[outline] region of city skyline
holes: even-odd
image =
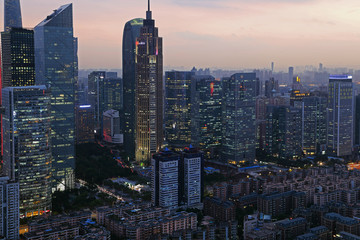
[[[160,34],[165,38],[164,47],[168,50],[164,58],[165,66],[183,66],[187,68],[195,65],[201,67],[218,67],[235,69],[246,68],[260,68],[269,67],[271,62],[275,62],[275,70],[285,70],[288,65],[316,65],[321,62],[326,66],[339,66],[360,67],[356,60],[356,56],[360,53],[357,43],[360,39],[360,33],[353,31],[360,22],[360,18],[356,15],[360,8],[360,4],[353,0],[344,2],[340,6],[336,0],[327,1],[319,0],[299,0],[293,1],[277,0],[267,1],[261,0],[251,1],[245,0],[239,1],[229,0],[221,1],[217,0],[207,1],[202,0],[177,2],[173,1],[157,0],[151,2],[160,30]],[[75,35],[79,37],[79,58],[80,68],[121,68],[122,26],[128,21],[134,18],[145,17],[146,1],[124,1],[106,0],[106,3],[92,0],[86,1],[74,0],[74,21]],[[41,16],[49,15],[49,9],[55,9],[61,4],[70,3],[64,0],[57,2],[41,0],[32,1],[22,1],[23,26],[33,28],[41,20]]]

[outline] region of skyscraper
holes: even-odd
[[[11,29],[12,27],[17,28],[22,28],[22,18],[21,13],[20,0],[4,0],[4,30],[7,31]]]
[[[169,71],[165,73],[165,90],[166,94],[165,103],[165,131],[166,139],[170,147],[174,147],[180,149],[182,149],[190,144],[192,135],[191,126],[191,85],[192,77],[195,73],[191,72]]]
[[[323,97],[315,97],[305,97],[302,101],[302,146],[303,152],[307,155],[313,155],[321,152],[321,150],[326,150],[325,146],[326,144],[326,134],[327,122],[326,115],[327,103],[327,99]]]
[[[151,183],[152,189],[152,202],[155,206],[176,208],[179,204],[179,181],[180,159],[180,155],[172,152],[167,149],[154,155],[151,161],[152,171],[152,179]]]
[[[256,133],[255,122],[256,96],[256,73],[237,73],[228,78],[223,79],[223,112],[222,116],[223,118],[223,124],[222,157],[223,161],[237,163],[241,161],[251,161],[255,160]]]
[[[35,45],[36,77],[36,84],[41,85],[45,85],[51,88],[51,114],[53,118],[51,125],[52,133],[51,146],[52,144],[53,165],[53,172],[54,186],[53,190],[58,189],[72,188],[74,184],[75,152],[75,148],[74,144],[75,140],[75,103],[74,90],[76,75],[75,42],[73,32],[73,23],[72,4],[68,4],[60,7],[35,27]]]
[[[353,141],[354,129],[354,123],[353,119],[354,115],[354,98],[353,91],[352,76],[342,75],[332,75],[329,79],[328,113],[327,114],[328,121],[327,134],[327,145],[329,154],[337,156],[344,156],[352,154]]]
[[[136,120],[135,101],[136,79],[136,64],[135,60],[136,48],[136,43],[137,39],[140,35],[140,30],[143,26],[143,18],[136,18],[126,23],[124,28],[123,39],[123,82],[123,94],[124,106],[122,118],[122,127],[124,135],[124,146],[126,153],[130,155],[131,157],[135,157],[135,144]]]
[[[102,115],[105,110],[104,111],[103,104],[104,101],[103,96],[103,89],[106,72],[102,71],[94,71],[89,74],[88,79],[88,96],[90,105],[94,106],[95,112],[95,130],[100,131],[102,123]]]
[[[181,152],[177,153],[166,149],[154,155],[151,162],[152,170],[152,203],[156,206],[175,208],[181,206],[193,207],[202,202],[203,196],[203,153],[190,145]]]
[[[95,136],[94,132],[95,128],[94,108],[90,105],[80,105],[76,106],[76,143],[78,144],[87,143],[91,143],[95,141]]]
[[[268,153],[281,158],[296,158],[301,156],[302,150],[301,146],[302,136],[302,129],[301,125],[302,121],[301,109],[289,106],[268,106],[267,109],[266,134],[266,144],[265,149]]]
[[[35,84],[35,65],[34,42],[34,31],[20,28],[11,28],[6,31],[1,33],[2,53],[2,87],[26,86],[30,86]]]
[[[294,67],[289,67],[288,73],[289,75],[288,83],[290,87],[291,85],[293,80],[294,74]]]
[[[217,154],[220,147],[222,136],[222,125],[221,121],[222,117],[222,92],[221,81],[215,80],[215,78],[209,75],[199,75],[193,76],[192,85],[191,105],[192,107],[192,130],[191,135],[193,144],[200,149],[212,154]]]
[[[112,109],[121,112],[123,109],[124,104],[123,103],[123,80],[120,78],[105,78],[103,85],[103,92],[102,90],[103,98],[103,107],[104,111],[106,111]]]
[[[150,0],[149,2],[148,10],[146,14],[146,18],[143,22],[143,26],[141,29],[140,37],[137,38],[136,45],[136,55],[135,59],[136,63],[136,96],[135,100],[136,112],[136,160],[140,162],[147,162],[151,160],[151,155],[160,150],[163,140],[163,67],[162,44],[162,38],[158,36],[158,28],[155,27],[155,22],[152,18],[152,13],[150,10]]]
[[[50,139],[51,129],[50,100],[50,94],[45,86],[29,86],[25,87],[10,87],[2,89],[2,102],[5,109],[5,114],[3,115],[4,165],[4,172],[10,179],[19,183],[20,195],[20,212],[22,216],[30,217],[42,214],[51,208],[51,203],[51,152]]]
[[[186,147],[184,151],[181,154],[181,159],[179,180],[180,186],[180,198],[181,196],[180,204],[186,205],[190,207],[201,203],[203,198],[203,173],[204,165],[203,153],[194,148],[190,144],[190,147]]]

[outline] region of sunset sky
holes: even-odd
[[[360,0],[152,0],[152,9],[154,18],[160,34],[164,39],[164,65],[168,66],[240,68],[258,68],[269,67],[271,62],[275,62],[277,68],[286,68],[290,65],[296,66],[305,65],[317,65],[321,62],[326,66],[335,66],[360,67]],[[147,6],[147,0],[74,0],[74,18],[75,36],[79,37],[79,59],[81,68],[122,68],[121,58],[122,36],[124,24],[132,18],[144,17]],[[63,0],[22,0],[23,26],[32,28],[59,6],[71,2]]]

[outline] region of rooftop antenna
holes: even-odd
[[[152,20],[152,13],[150,9],[150,0],[148,0],[148,11],[146,13],[146,19],[150,20],[151,18]]]

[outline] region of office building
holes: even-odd
[[[50,139],[51,135],[50,94],[45,86],[30,86],[26,87],[11,87],[2,89],[2,102],[6,112],[3,116],[3,128],[4,172],[10,179],[19,183],[20,195],[20,212],[22,216],[30,217],[42,214],[50,209],[51,205],[51,159],[52,161]]]
[[[102,95],[103,94],[102,100],[103,98],[103,107],[104,111],[106,111],[112,109],[116,110],[120,112],[123,110],[123,80],[120,78],[106,78],[104,79]]]
[[[302,113],[300,108],[296,108],[289,106],[268,106],[267,109],[266,132],[266,142],[265,149],[268,153],[281,158],[296,158],[302,155],[302,117]]]
[[[166,149],[153,156],[152,163],[152,202],[155,206],[175,208],[179,206],[195,207],[202,203],[203,195],[203,174],[204,164],[203,153],[194,148],[191,145],[185,148],[182,152],[176,153]]]
[[[136,112],[136,161],[141,162],[149,162],[151,159],[151,155],[159,151],[162,145],[163,139],[163,72],[162,39],[158,34],[158,29],[155,25],[155,22],[152,18],[152,13],[150,10],[150,0],[149,2],[148,10],[146,14],[146,18],[143,22],[143,26],[140,31],[140,35],[137,39],[136,44],[136,55],[135,59],[136,63],[136,96],[135,100]]]
[[[341,156],[352,155],[354,128],[353,122],[354,112],[354,102],[353,91],[352,76],[346,76],[332,75],[329,79],[328,113],[327,114],[328,121],[327,132],[327,140],[328,154],[340,157]]]
[[[0,223],[0,236],[5,237],[5,239],[12,239],[16,240],[19,239],[20,218],[19,209],[19,183],[12,181],[10,181],[8,177],[0,177],[0,200],[1,204]]]
[[[179,180],[180,184],[180,197],[182,198],[180,201],[180,205],[185,205],[189,207],[194,206],[201,204],[203,197],[203,174],[204,164],[203,153],[194,148],[190,144],[190,147],[186,147],[182,153],[181,152],[180,176]]]
[[[151,162],[152,170],[152,179],[151,183],[152,189],[152,203],[156,206],[164,207],[177,208],[179,204],[179,197],[180,199],[179,190],[179,182],[180,160],[180,155],[172,152],[167,149],[154,155]]]
[[[4,29],[5,31],[9,31],[12,28],[22,28],[22,18],[21,13],[20,0],[4,0]]]
[[[74,184],[75,154],[75,93],[74,89],[76,77],[76,48],[73,33],[73,23],[72,4],[68,4],[57,9],[34,28],[35,37],[36,84],[45,85],[51,88],[51,115],[53,118],[51,123],[52,135],[51,141],[53,161],[53,190],[59,189],[61,190],[73,188]]]
[[[199,75],[193,76],[192,85],[191,105],[192,107],[192,128],[191,132],[192,142],[195,146],[207,152],[212,156],[219,154],[222,135],[222,125],[221,121],[222,117],[222,92],[221,81],[215,80],[211,75]]]
[[[89,104],[93,106],[94,106],[95,114],[95,128],[97,132],[101,132],[102,122],[102,115],[105,110],[104,109],[104,101],[103,97],[104,97],[103,93],[104,87],[103,89],[106,72],[102,71],[94,71],[89,74],[88,79],[88,92]]]
[[[165,103],[165,134],[168,145],[177,149],[181,149],[191,144],[192,131],[191,130],[191,113],[192,109],[191,100],[191,80],[194,73],[192,72],[187,72],[171,71],[165,73],[165,90],[166,94]]]
[[[326,115],[327,103],[327,99],[323,97],[315,97],[307,97],[303,99],[302,104],[302,148],[305,155],[313,155],[319,153],[321,153],[326,150],[326,132],[327,122]]]
[[[137,39],[140,35],[140,30],[143,26],[143,18],[136,18],[126,23],[124,28],[123,37],[123,55],[123,93],[124,105],[122,121],[122,127],[124,135],[124,146],[125,150],[131,157],[135,157],[135,136],[136,122],[135,118],[136,114],[135,105],[136,75],[135,68],[136,64],[135,59],[136,47],[136,43]]]
[[[355,130],[354,141],[355,145],[360,145],[360,94],[356,96],[355,103]]]
[[[223,79],[223,121],[222,160],[226,162],[238,163],[241,161],[255,161],[256,132],[255,125],[256,91],[256,73],[237,73],[228,78]]]
[[[277,93],[279,93],[279,85],[277,79],[276,81],[273,77],[271,78],[270,79],[265,81],[265,96],[269,98],[274,96]]]
[[[105,111],[103,114],[103,130],[102,132],[104,141],[114,144],[122,144],[123,142],[123,135],[119,132],[121,132],[120,125],[120,116],[119,111],[118,111],[111,109],[112,110]]]
[[[294,67],[289,67],[288,74],[289,76],[288,81],[290,87],[290,83],[291,85],[293,80],[294,74]]]
[[[90,105],[79,105],[77,106],[76,107],[76,143],[79,144],[87,143],[91,143],[95,141],[95,136],[94,132],[95,128],[95,120],[94,116],[95,116],[94,108]]]
[[[26,86],[30,86],[35,84],[35,67],[34,44],[34,34],[33,30],[29,30],[20,28],[12,28],[7,31],[1,33],[2,53],[2,87]]]

